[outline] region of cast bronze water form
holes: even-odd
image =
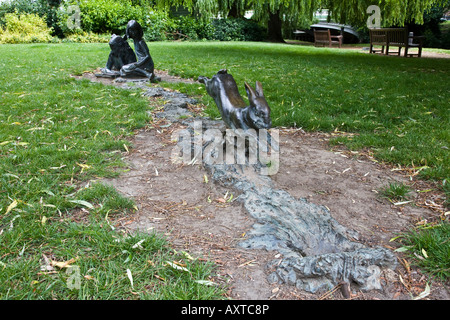
[[[256,221],[252,228],[247,234],[248,238],[239,244],[244,248],[275,250],[283,255],[282,260],[275,260],[267,266],[270,271],[269,281],[291,284],[311,293],[323,289],[329,290],[341,282],[354,285],[363,290],[381,289],[380,276],[383,269],[396,269],[396,256],[389,250],[382,247],[370,248],[348,238],[357,239],[358,235],[355,231],[347,229],[334,219],[327,208],[311,203],[304,199],[297,199],[284,190],[276,189],[269,175],[254,174],[258,170],[257,166],[244,166],[225,164],[212,164],[204,161],[203,165],[214,182],[233,189],[240,194],[237,198],[243,205],[246,210]],[[205,84],[207,93],[213,98],[227,127],[235,131],[239,129],[267,129],[271,126],[270,109],[264,97],[261,84],[257,82],[255,91],[245,83],[250,105],[246,106],[238,92],[234,78],[222,69],[210,79],[206,77],[199,77],[199,81]],[[205,141],[205,151],[209,141]]]
[[[109,43],[111,51],[105,68],[102,68],[100,74],[96,74],[97,77],[109,77],[113,78],[120,77],[145,77],[153,82],[161,80],[154,74],[154,64],[147,45],[143,37],[143,30],[140,24],[134,20],[130,20],[127,25],[125,37],[121,37],[113,34]],[[134,53],[126,40],[130,38],[133,39],[135,52]]]

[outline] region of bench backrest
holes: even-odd
[[[389,42],[392,43],[396,43],[407,44],[407,36],[406,29],[402,28],[390,28],[389,32],[388,30],[388,34]]]
[[[325,31],[320,30],[318,31],[314,30],[314,33],[315,41],[330,41],[330,31],[329,29]]]
[[[370,43],[397,43],[406,44],[408,40],[407,32],[405,28],[380,28],[378,29],[369,29],[370,39]]]

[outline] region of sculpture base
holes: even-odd
[[[353,240],[358,238],[357,232],[346,228],[333,218],[327,208],[311,203],[304,199],[297,199],[285,191],[274,188],[270,175],[260,175],[260,169],[265,166],[261,163],[253,164],[212,164],[209,160],[215,156],[206,153],[217,150],[217,140],[203,138],[201,145],[203,155],[198,159],[209,173],[212,181],[227,188],[232,188],[240,194],[236,199],[241,202],[246,210],[257,222],[247,234],[249,238],[239,244],[242,248],[276,250],[284,257],[265,266],[269,273],[268,280],[272,282],[286,283],[312,293],[325,289],[330,289],[342,282],[353,285],[363,291],[381,289],[380,277],[382,269],[394,270],[397,265],[396,256],[389,250],[382,247],[371,248]],[[171,117],[172,109],[180,108],[169,100],[160,116],[167,116],[173,121],[178,121],[189,127],[185,130],[191,131],[187,139],[178,140],[177,144],[181,150],[191,150],[194,155],[198,154],[198,140],[194,138],[203,135],[199,130],[198,122],[201,122],[200,130],[214,129],[224,131],[223,122],[192,117],[181,120]],[[176,101],[178,97],[174,97],[172,101]],[[216,148],[210,148],[213,143]]]

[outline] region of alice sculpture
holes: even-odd
[[[158,81],[161,79],[154,74],[154,64],[147,45],[143,37],[143,30],[140,24],[134,20],[130,20],[127,25],[125,36],[121,37],[116,35],[111,36],[110,45],[111,51],[105,68],[102,68],[100,74],[96,74],[97,77],[146,77],[152,82]],[[126,39],[133,39],[135,52],[131,48]]]

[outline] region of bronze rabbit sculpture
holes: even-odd
[[[228,74],[226,69],[222,69],[210,79],[206,77],[199,77],[198,81],[205,84],[207,93],[213,98],[221,114],[223,120],[228,128],[235,129],[241,129],[246,130],[250,128],[258,130],[261,129],[270,129],[271,125],[270,108],[267,103],[264,96],[261,83],[257,80],[255,90],[245,82],[245,87],[249,101],[248,107],[239,93],[237,85],[231,74]]]

